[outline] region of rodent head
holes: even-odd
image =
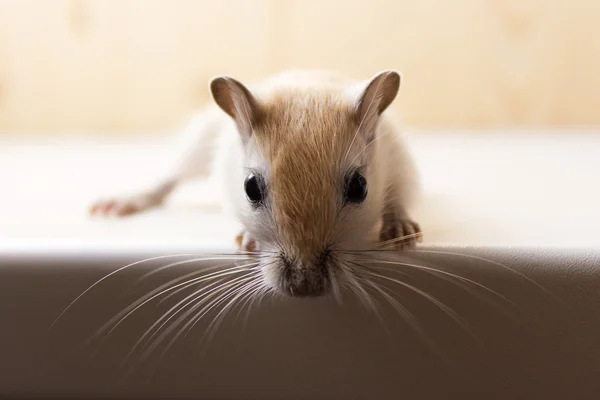
[[[363,248],[368,242],[368,235],[380,217],[385,187],[382,171],[374,160],[378,153],[377,128],[379,117],[395,98],[400,84],[400,75],[394,71],[384,71],[359,88],[359,92],[329,88],[276,89],[258,98],[241,83],[230,77],[215,78],[210,85],[215,102],[235,120],[244,147],[246,172],[244,181],[239,182],[240,195],[245,197],[244,208],[238,213],[246,229],[259,243],[264,282],[273,289],[286,294],[299,296],[320,295],[337,286],[351,260],[345,250]]]

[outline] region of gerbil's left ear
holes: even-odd
[[[252,133],[253,126],[257,121],[259,113],[259,108],[258,103],[254,97],[250,92],[243,84],[231,77],[224,76],[215,78],[210,83],[210,89],[213,97],[218,106],[230,116],[234,119],[244,142],[249,138]]]
[[[376,125],[378,118],[388,107],[396,97],[399,90],[401,79],[401,74],[393,70],[387,70],[381,72],[371,79],[359,97],[356,106],[356,114],[358,122],[360,128],[367,132],[372,132]]]

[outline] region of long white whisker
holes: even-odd
[[[374,260],[360,260],[363,262],[404,266],[426,271],[450,282],[457,283],[447,278],[453,278],[459,281],[465,282],[480,288],[504,300],[514,306],[519,308],[515,303],[500,293],[476,281],[450,272],[422,265],[385,259],[386,260],[379,259]],[[399,273],[403,273],[401,271],[391,268],[387,268],[387,270]],[[380,267],[375,267],[379,269],[385,269]]]
[[[270,287],[269,287],[265,285],[260,285],[256,293],[253,297],[248,308],[244,318],[244,326],[246,326],[252,306],[256,303],[256,307],[259,308],[261,303],[265,296],[265,295],[271,291]]]
[[[422,232],[416,232],[414,233],[405,235],[393,238],[386,241],[379,242],[375,247],[375,249],[379,249],[384,250],[385,247],[407,239],[416,238],[420,238],[423,236]]]
[[[248,307],[250,306],[252,301],[253,301],[253,296],[264,288],[264,280],[259,278],[254,281],[254,286],[250,289],[240,305],[240,308],[237,313],[235,319],[236,322],[244,308],[248,305]]]
[[[132,348],[125,359],[124,364],[132,355],[145,339],[146,343],[141,350],[140,360],[146,359],[160,344],[194,309],[220,292],[228,289],[243,281],[246,276],[250,274],[250,272],[246,274],[225,282],[225,277],[218,282],[218,286],[210,288],[204,287],[187,296],[172,307],[148,328]],[[152,339],[159,334],[165,325],[178,314],[190,306],[191,308],[184,315],[180,317],[166,329],[153,342]],[[199,299],[200,303],[196,303]]]
[[[519,310],[522,310],[516,304],[501,294],[474,281],[459,276],[435,269],[433,269],[424,271],[438,278],[457,286],[470,294],[503,311],[499,306],[499,305],[493,302],[488,298],[473,290],[474,289],[468,285],[470,284],[476,286],[502,299]],[[393,272],[398,272],[398,270],[393,268],[375,267],[377,270],[381,270]]]
[[[200,289],[187,296],[172,307],[150,326],[146,331],[134,345],[125,360],[125,362],[148,336],[147,343],[142,349],[142,359],[151,353],[170,332],[174,330],[177,325],[188,313],[179,319],[170,327],[165,330],[155,342],[150,345],[151,340],[158,334],[167,323],[186,308],[200,299],[207,300],[221,291],[235,285],[237,283],[244,280],[251,272],[226,282],[222,283],[225,279],[225,277],[215,284],[219,286],[210,285]],[[197,307],[195,305],[191,307]]]
[[[261,293],[264,289],[264,285],[261,281],[256,285],[255,289],[250,292],[249,293],[246,299],[242,305],[236,317],[236,321],[244,307],[247,305],[246,311],[243,322],[243,327],[245,328],[247,324],[252,307],[257,298],[257,297],[261,296]]]
[[[216,303],[207,309],[203,310],[194,317],[194,320],[191,324],[187,330],[186,335],[188,334],[199,321],[203,317],[210,312],[211,309],[224,302],[228,299],[235,296],[235,298],[223,307],[206,329],[204,335],[206,335],[209,331],[215,320],[217,318],[225,312],[229,305],[233,303],[238,297],[246,291],[252,289],[255,285],[261,281],[260,273],[256,273],[252,278],[237,287],[225,295]]]
[[[213,319],[206,329],[205,331],[205,335],[208,334],[207,340],[211,341],[216,333],[221,323],[224,319],[228,311],[233,305],[236,301],[251,290],[258,284],[262,281],[261,276],[257,274],[255,277],[255,279],[245,284],[237,290],[235,295],[219,312]]]
[[[175,255],[166,255],[153,257],[141,260],[128,264],[113,271],[103,277],[94,283],[85,290],[70,303],[59,315],[50,326],[50,330],[66,312],[82,297],[96,286],[105,280],[121,271],[142,263],[159,259],[186,256],[195,256],[199,254],[177,254]]]
[[[180,261],[172,263],[166,265],[152,270],[142,276],[137,280],[139,281],[143,280],[163,270],[177,266],[187,264],[192,262],[209,261],[226,260],[230,261],[241,260],[248,260],[251,258],[241,256],[237,257],[231,256],[233,257],[216,257],[200,258]],[[212,266],[211,269],[217,268],[220,266]],[[222,266],[223,264],[219,265]]]
[[[490,264],[498,266],[511,272],[526,280],[530,283],[537,287],[551,297],[560,303],[562,303],[558,298],[541,285],[532,279],[528,277],[522,273],[506,265],[486,258],[473,255],[453,252],[433,250],[422,250],[420,249],[416,251],[417,253],[432,254],[449,255],[468,258],[486,262]]]
[[[377,291],[380,295],[386,299],[389,303],[402,317],[415,332],[419,334],[421,340],[424,340],[429,347],[438,354],[442,354],[441,353],[438,347],[431,338],[425,331],[414,314],[411,312],[396,299],[388,293],[386,287],[381,287],[374,282],[369,280],[367,280],[371,287]]]
[[[379,311],[376,306],[372,298],[358,282],[355,276],[350,269],[346,268],[343,271],[347,280],[350,284],[350,286],[353,290],[357,296],[363,303],[366,307],[371,309],[375,314],[379,316]],[[363,296],[359,296],[360,293]]]
[[[223,277],[215,282],[209,284],[195,291],[178,302],[167,311],[151,325],[134,345],[128,355],[128,358],[142,342],[148,337],[147,344],[155,337],[167,323],[179,313],[199,299],[208,297],[212,292],[216,292],[229,286],[234,284],[236,280],[227,281],[227,277]],[[141,350],[143,351],[147,345]],[[235,278],[240,279],[243,277]]]
[[[216,306],[227,300],[230,295],[235,292],[238,288],[249,280],[254,279],[254,277],[248,277],[245,275],[243,280],[239,280],[223,289],[225,293],[215,292],[213,295],[219,294],[220,296],[215,298],[207,304],[187,322],[183,326],[173,337],[162,352],[161,357],[170,349],[183,333],[185,338],[198,321],[211,310]],[[182,321],[203,304],[209,297],[201,299],[201,301],[190,308],[185,314],[172,324],[161,336],[164,338],[172,331],[181,324]],[[142,355],[144,358],[154,350],[162,340],[160,337],[153,345],[146,350],[146,355]]]
[[[202,270],[191,273],[162,285],[148,294],[139,299],[113,317],[106,323],[94,334],[90,340],[92,340],[102,333],[112,325],[111,329],[106,333],[106,337],[128,318],[129,316],[149,302],[162,295],[183,286],[187,288],[195,284],[211,279],[215,279],[220,277],[238,273],[255,264],[247,264],[247,265],[232,267],[223,271],[219,271],[198,277],[173,285],[171,283],[183,280],[190,276],[198,275]]]
[[[461,317],[453,310],[449,307],[444,304],[439,300],[433,296],[418,288],[412,285],[402,281],[369,271],[362,271],[364,273],[377,278],[387,280],[398,284],[411,290],[420,295],[431,302],[443,311],[468,333],[476,339],[472,330],[468,326],[467,322]]]
[[[239,266],[235,266],[217,271],[206,275],[202,275],[202,277],[206,277],[221,273],[223,272],[235,270],[241,272],[249,268],[253,268],[259,264],[255,262]],[[162,297],[158,302],[158,304],[161,304],[177,294],[189,288],[189,286],[183,286]],[[210,267],[202,270],[202,272],[220,268],[230,264],[228,263],[224,264],[221,264],[214,267]],[[185,275],[198,275],[195,271],[194,273]],[[169,282],[175,283],[172,281],[178,281],[181,279],[177,279]],[[197,284],[201,282],[194,282],[191,285]]]

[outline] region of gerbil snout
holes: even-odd
[[[291,260],[282,255],[281,288],[284,294],[301,297],[324,295],[330,289],[329,262],[329,256],[328,252],[324,252],[314,263],[305,263],[295,260]]]

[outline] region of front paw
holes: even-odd
[[[409,219],[384,218],[383,224],[380,231],[380,246],[382,250],[393,249],[401,250],[414,248],[416,244],[422,242],[422,232],[419,224]]]
[[[236,240],[237,249],[239,253],[250,253],[254,252],[258,250],[258,246],[256,240],[253,239],[249,232],[243,231],[237,235]]]

